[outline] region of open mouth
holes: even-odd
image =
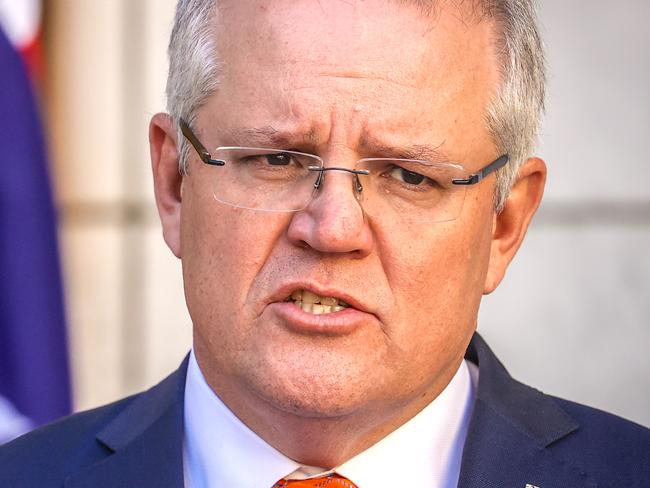
[[[334,297],[319,296],[307,290],[296,290],[284,301],[293,303],[307,313],[311,313],[317,315],[338,312],[348,307],[349,305],[343,301]]]

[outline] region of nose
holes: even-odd
[[[372,232],[358,199],[363,195],[358,186],[361,176],[343,171],[327,171],[314,176],[321,178],[321,183],[314,198],[305,209],[296,213],[293,217],[289,226],[288,233],[289,240],[296,245],[311,248],[322,253],[345,253],[352,254],[358,258],[365,257],[371,251],[373,244]]]

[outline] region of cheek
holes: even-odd
[[[408,231],[402,234],[404,238],[396,239],[396,232],[391,233],[391,251],[386,254],[387,258],[384,264],[393,292],[398,296],[401,303],[408,302],[409,308],[430,307],[433,302],[442,306],[445,296],[456,286],[468,255],[461,248],[464,244],[462,238],[455,236],[453,230],[445,224],[436,224],[436,230],[421,229],[416,232]]]
[[[472,330],[480,301],[489,256],[490,228],[476,222],[471,225],[457,220],[449,223],[439,223],[413,231],[403,232],[403,239],[395,240],[395,232],[386,236],[392,236],[391,250],[384,264],[398,306],[396,324],[405,324],[396,332],[412,344],[436,343],[445,342],[455,336],[461,339]]]
[[[259,271],[270,252],[275,241],[273,219],[264,219],[264,215],[224,205],[217,202],[206,192],[198,190],[193,193],[189,192],[184,196],[181,232],[183,275],[188,308],[196,328],[204,334],[217,335],[221,334],[232,335],[233,330],[241,331],[243,326],[230,327],[237,316],[243,324],[247,319],[246,312],[243,308],[249,291]]]

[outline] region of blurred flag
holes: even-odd
[[[30,426],[44,423],[70,412],[70,393],[64,316],[54,211],[47,167],[44,140],[31,84],[26,72],[25,62],[0,28],[0,408],[1,442]],[[0,14],[5,15],[10,6],[22,4],[20,0],[1,1]]]
[[[43,71],[41,40],[41,27],[42,5],[41,0],[0,0],[0,24],[10,41],[22,56],[29,72],[33,79],[40,83]]]

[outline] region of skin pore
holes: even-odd
[[[222,204],[214,200],[209,182],[219,168],[206,166],[191,152],[188,177],[179,176],[176,132],[167,114],[158,114],[152,119],[150,137],[156,197],[167,245],[182,260],[186,299],[193,322],[195,354],[208,384],[241,420],[274,447],[300,463],[328,468],[340,464],[402,425],[439,395],[455,374],[474,331],[481,295],[494,291],[519,246],[543,193],[545,164],[535,157],[526,162],[503,212],[493,212],[494,175],[468,190],[462,211],[457,220],[417,226],[365,213],[353,193],[349,173],[330,172],[316,198],[303,211],[292,213],[255,212]],[[216,33],[224,70],[219,88],[200,110],[193,126],[205,146],[248,145],[252,129],[282,135],[293,149],[320,155],[327,165],[350,167],[361,157],[382,157],[372,147],[402,148],[419,144],[439,148],[451,159],[475,171],[499,156],[485,124],[485,110],[500,81],[491,41],[494,27],[489,21],[467,23],[461,7],[442,3],[434,22],[415,9],[378,0],[307,2],[223,0]],[[299,328],[282,302],[295,289],[310,289],[322,295],[341,297],[353,307],[349,326],[338,332],[324,319],[309,330]]]

